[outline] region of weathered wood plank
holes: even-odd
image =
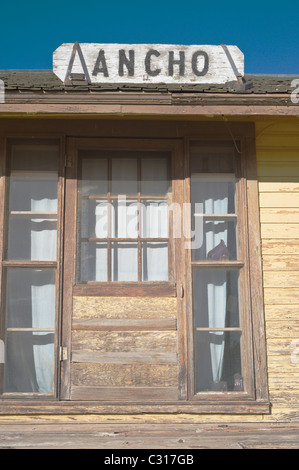
[[[285,288],[299,287],[299,271],[276,271],[265,271],[263,276],[264,286],[267,287],[287,287]]]
[[[299,302],[299,290],[296,288],[264,288],[264,298],[265,304],[283,305],[284,304],[298,304]]]
[[[298,150],[292,148],[290,149],[283,149],[279,148],[275,149],[271,148],[271,150],[258,146],[257,157],[258,165],[264,162],[280,162],[281,166],[283,166],[283,162],[287,162],[289,163],[294,162],[298,162]]]
[[[299,383],[299,375],[298,371],[299,365],[298,363],[291,360],[291,356],[285,355],[277,355],[273,356],[268,356],[268,366],[269,376],[285,377],[285,380],[287,380],[293,376],[294,382]]]
[[[265,133],[257,137],[257,153],[264,149],[269,152],[269,149],[276,148],[278,152],[279,150],[283,151],[284,149],[288,150],[290,148],[295,147],[299,147],[299,138],[298,133],[294,133],[284,132],[285,133],[277,132],[265,132]]]
[[[276,255],[263,255],[263,271],[273,271],[271,270],[278,271],[294,271],[299,270],[299,255],[280,255],[274,254]]]
[[[299,208],[295,208],[291,209],[287,208],[261,208],[260,213],[260,217],[261,223],[289,223],[293,224],[295,223],[299,223]]]
[[[295,239],[288,239],[287,243],[286,240],[282,238],[278,238],[276,239],[262,239],[262,252],[263,256],[266,255],[298,255],[299,251],[299,238]]]
[[[261,237],[263,238],[276,239],[274,238],[282,239],[282,238],[286,239],[290,239],[299,238],[299,224],[270,224],[272,223],[266,224],[265,223],[261,225]]]
[[[294,304],[282,305],[276,304],[278,305],[271,305],[267,304],[269,305],[265,305],[265,315],[266,321],[271,322],[275,321],[287,323],[295,321],[298,321],[298,305]]]
[[[73,295],[78,297],[82,296],[109,297],[125,297],[130,298],[143,297],[176,297],[176,290],[175,285],[168,282],[162,282],[158,283],[156,282],[140,283],[129,286],[127,282],[118,282],[116,283],[102,283],[100,287],[97,283],[77,284],[73,286]]]
[[[73,318],[73,330],[103,330],[107,331],[114,330],[128,330],[132,331],[136,330],[140,331],[141,330],[176,330],[176,319],[112,319],[108,320],[104,319],[96,319],[94,318],[90,319],[86,318],[82,319]]]
[[[281,183],[282,185],[287,184],[285,185],[290,184],[290,185],[294,184],[297,186],[299,182],[299,175],[295,175],[291,176],[292,175],[286,176],[287,175],[282,176],[274,175],[269,175],[265,174],[263,175],[259,175],[258,180],[259,183],[264,184],[262,183],[273,184],[279,184]],[[290,186],[290,190],[286,192],[289,192],[293,190]]]
[[[276,390],[270,390],[270,399],[272,404],[275,411],[282,407],[284,408],[288,408],[290,411],[293,407],[294,411],[297,407],[299,396],[299,390],[286,390],[282,394],[280,389]]]
[[[298,181],[273,181],[272,180],[266,181],[259,181],[258,188],[259,186],[259,193],[265,192],[269,193],[271,192],[275,193],[288,192],[299,192],[299,177],[298,179],[297,177]],[[297,155],[297,160],[298,158],[298,153]]]
[[[177,299],[172,297],[168,298],[163,297],[159,298],[149,297],[113,297],[73,296],[73,316],[76,318],[109,318],[113,319],[138,318],[142,319],[151,318],[176,318],[177,312]]]
[[[162,353],[154,351],[134,352],[104,352],[85,350],[72,350],[72,362],[76,363],[80,363],[119,364],[151,363],[153,364],[172,363],[177,363],[177,355],[174,353]]]
[[[141,331],[143,332],[127,331],[124,332],[120,331],[86,331],[74,330],[72,336],[72,350],[88,350],[98,352],[142,352],[150,350],[155,350],[158,352],[172,353],[176,352],[177,344],[177,335],[176,331]]]
[[[278,181],[284,181],[285,176],[292,181],[296,181],[299,175],[299,163],[293,162],[275,163],[277,162],[262,162],[257,166],[258,178],[259,180],[265,177],[273,179],[273,178],[277,178]]]
[[[240,421],[240,414],[245,415],[246,421],[256,422],[260,420],[262,414],[269,414],[269,403],[264,401],[229,403],[213,401],[197,403],[180,400],[174,403],[159,403],[143,404],[141,413],[140,408],[140,404],[128,403],[123,404],[117,403],[102,403],[98,401],[69,401],[51,403],[47,402],[43,407],[42,412],[37,404],[31,403],[15,406],[7,403],[2,405],[0,409],[0,419],[9,417],[18,419],[27,416],[38,416],[51,418],[56,415],[62,417],[66,415],[69,420],[75,421],[76,417],[88,415],[92,417],[96,415],[109,416],[118,418],[125,415],[134,422],[142,415],[142,417],[147,415],[155,421],[156,416],[160,419],[162,413],[166,419],[171,416],[177,419],[184,418],[183,413],[186,413],[189,421],[200,416],[199,423],[203,420],[210,421],[213,414],[213,420],[223,421],[229,417],[230,421]]]
[[[288,119],[279,119],[277,120],[272,118],[266,118],[268,119],[256,120],[256,130],[258,138],[262,135],[266,134],[270,135],[278,133],[286,136],[291,135],[297,135],[298,131],[298,123],[296,120]]]
[[[176,401],[178,398],[178,390],[174,387],[104,387],[82,386],[73,386],[71,390],[71,400],[90,400],[113,401],[118,401],[122,402],[127,401],[135,402],[163,400],[164,401]]]
[[[256,423],[238,423],[230,422],[226,419],[221,423],[196,423],[188,421],[182,424],[178,422],[177,416],[173,423],[154,422],[148,421],[139,423],[137,415],[134,422],[124,424],[119,416],[111,422],[86,423],[78,421],[76,416],[72,416],[72,423],[54,424],[50,425],[34,423],[28,424],[17,424],[0,427],[0,448],[27,449],[108,449],[106,454],[109,458],[114,449],[132,449],[131,453],[126,452],[125,456],[135,457],[134,449],[148,449],[142,454],[142,458],[146,460],[153,454],[153,449],[170,449],[177,450],[186,449],[186,452],[181,452],[186,459],[186,463],[179,466],[187,466],[187,454],[193,456],[192,449],[299,449],[298,439],[299,427],[297,422],[268,423],[264,421]],[[191,461],[196,462],[197,456],[196,453]],[[116,454],[122,457],[122,452]],[[134,461],[126,460],[125,463]]]
[[[299,208],[299,192],[292,192],[288,193],[286,192],[274,193],[272,192],[268,193],[264,192],[260,194],[259,199],[260,203],[260,207],[265,208]]]
[[[71,374],[72,386],[76,385],[93,386],[114,386],[118,387],[131,386],[148,386],[149,383],[153,387],[160,387],[177,386],[177,364],[118,364],[83,364],[73,363],[71,366]]]
[[[289,305],[294,304],[294,305],[299,303],[299,294],[298,289],[294,288],[264,288],[264,296],[265,304],[274,305]]]
[[[268,339],[273,338],[289,338],[290,342],[294,339],[299,337],[299,325],[298,315],[296,321],[289,321],[285,320],[283,316],[282,316],[281,320],[271,321],[266,321],[266,333]]]
[[[273,334],[268,324],[267,329],[268,336],[267,343],[267,352],[268,356],[279,355],[285,355],[291,358],[293,353],[295,356],[296,352],[294,346],[292,343],[294,338],[289,335],[285,336],[277,331]],[[298,338],[299,324],[297,324],[296,328],[297,330],[294,336]],[[299,355],[297,355],[298,360],[299,362]],[[298,347],[299,345],[299,339],[298,341]],[[278,325],[276,329],[278,329]]]
[[[278,373],[274,374],[272,373],[269,377],[269,389],[273,393],[274,393],[282,395],[285,393],[294,391],[296,393],[295,391],[299,391],[299,385],[298,376],[294,375],[287,375],[282,373],[280,374]],[[298,405],[296,408],[298,412]]]

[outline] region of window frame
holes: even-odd
[[[190,400],[196,402],[204,400],[219,401],[219,399],[226,401],[231,401],[232,399],[243,400],[254,398],[254,387],[250,364],[253,362],[253,358],[250,329],[251,322],[250,295],[249,291],[250,289],[248,267],[248,227],[246,213],[244,209],[246,205],[246,187],[244,175],[244,153],[241,148],[241,141],[235,142],[234,155],[234,159],[236,192],[235,197],[236,235],[237,251],[238,255],[236,259],[220,261],[200,260],[192,260],[192,256],[191,249],[187,250],[188,265],[187,272],[189,272],[188,307],[189,355],[188,359],[190,368],[188,389]],[[232,331],[238,331],[242,332],[241,356],[242,365],[242,376],[244,383],[244,391],[226,391],[222,393],[210,391],[204,391],[196,392],[195,387],[196,378],[195,365],[196,361],[195,354],[194,338],[195,334],[193,320],[194,315],[193,308],[193,270],[198,269],[203,270],[207,269],[224,270],[238,270],[238,285],[239,305],[240,309],[239,316],[239,328],[233,329],[225,327],[221,330],[225,332]],[[187,143],[188,147],[187,157],[188,179],[187,196],[191,202],[191,170],[190,166],[191,154],[191,147],[193,142],[200,142],[209,145],[220,144],[220,150],[222,142],[231,142],[231,140],[220,138],[214,138],[213,141],[208,138],[189,138]],[[209,327],[199,329],[203,331],[212,331]],[[213,172],[209,173],[213,179]]]
[[[0,217],[2,230],[2,234],[0,244],[0,259],[1,267],[0,272],[1,294],[1,338],[5,333],[5,318],[6,284],[4,270],[11,268],[22,268],[51,269],[55,270],[55,316],[53,334],[54,332],[54,388],[53,393],[28,392],[24,393],[12,392],[3,392],[0,396],[0,403],[6,400],[15,402],[21,400],[26,402],[31,399],[35,400],[41,400],[41,403],[58,399],[59,391],[59,371],[60,355],[59,342],[61,310],[61,264],[62,260],[61,256],[63,213],[64,171],[64,165],[62,154],[63,142],[61,136],[55,135],[51,136],[27,137],[7,137],[4,142],[3,148],[4,152],[0,155],[1,161],[1,171],[0,194],[4,203],[0,206]],[[8,206],[9,202],[10,175],[11,161],[14,146],[20,148],[33,147],[37,148],[52,147],[57,147],[57,210],[55,218],[57,222],[57,235],[56,260],[48,261],[8,259],[6,255],[8,244],[9,210]],[[0,381],[2,390],[2,383],[4,376],[1,363],[1,374]],[[32,331],[42,331],[43,329],[34,328]]]
[[[216,142],[227,141],[233,142],[236,150],[236,159],[239,150],[239,163],[236,167],[239,180],[236,197],[239,208],[238,213],[238,229],[238,238],[242,240],[241,247],[243,260],[215,263],[214,266],[242,266],[244,273],[239,288],[242,298],[243,318],[246,322],[246,343],[243,349],[243,364],[246,375],[247,392],[226,392],[221,394],[210,391],[195,393],[195,365],[193,339],[192,280],[192,268],[191,253],[189,249],[186,258],[186,284],[189,285],[187,303],[188,338],[192,338],[189,344],[188,355],[188,365],[189,369],[188,380],[188,396],[190,401],[199,405],[206,401],[221,409],[220,405],[242,403],[249,408],[250,403],[255,404],[262,403],[269,404],[265,331],[263,305],[263,289],[259,203],[258,183],[256,157],[255,129],[253,123],[233,123],[229,122],[217,133],[215,124],[207,125],[205,135],[188,135],[185,139],[185,167],[186,171],[185,186],[185,200],[191,201],[190,142],[198,141],[205,142],[212,141]],[[212,263],[202,261],[202,267],[212,267]]]
[[[176,166],[177,156],[179,152],[178,147],[182,144],[175,141],[152,139],[154,140],[135,138],[118,138],[114,139],[108,138],[82,137],[75,138],[69,137],[67,144],[69,159],[68,164],[72,177],[75,181],[71,190],[74,199],[76,192],[76,206],[73,214],[73,218],[68,219],[67,225],[74,224],[74,220],[77,220],[78,203],[77,198],[78,172],[78,159],[77,148],[89,150],[95,149],[113,151],[138,151],[169,152],[170,154],[168,171],[172,189],[171,193],[171,200],[174,201],[176,188],[174,183],[177,170]],[[169,280],[165,281],[91,281],[84,283],[73,280],[74,285],[73,292],[74,295],[133,295],[176,296],[176,269],[174,259],[174,251],[173,247],[177,242],[172,235],[172,215],[170,211],[169,220],[169,244],[168,248]],[[76,273],[76,260],[73,260],[73,273]],[[77,230],[74,236],[73,243],[77,243]]]

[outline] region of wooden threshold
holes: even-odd
[[[153,403],[147,403],[145,399],[142,403],[124,403],[120,401],[111,402],[105,401],[80,401],[76,400],[72,401],[56,401],[44,400],[43,402],[33,403],[31,399],[27,399],[27,403],[14,400],[7,400],[3,401],[0,407],[0,415],[27,415],[38,414],[42,415],[61,414],[107,414],[120,413],[124,414],[139,413],[161,413],[165,414],[182,413],[201,414],[199,413],[212,414],[224,414],[228,415],[241,414],[270,414],[270,404],[266,401],[234,402],[228,403],[221,402],[220,398],[215,402],[212,401],[199,403],[178,401],[174,401],[167,403],[160,401]]]

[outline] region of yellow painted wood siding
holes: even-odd
[[[299,421],[299,356],[295,348],[299,341],[299,120],[281,120],[256,122],[256,136],[260,213],[262,245],[264,297],[265,311],[269,389],[272,406],[272,413],[264,419],[280,421],[290,420]]]

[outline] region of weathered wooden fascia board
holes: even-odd
[[[210,102],[199,104],[190,103],[188,104],[176,104],[156,102],[138,102],[137,104],[126,102],[110,102],[80,101],[72,102],[60,100],[56,102],[48,101],[42,101],[35,103],[29,99],[21,101],[6,102],[0,105],[0,116],[52,115],[84,115],[88,116],[97,115],[164,115],[175,116],[216,115],[232,115],[236,116],[253,115],[299,116],[299,105],[294,105],[290,106],[275,104],[270,105],[264,104],[253,104],[249,102],[241,104],[223,101],[222,104]]]
[[[173,104],[177,104],[186,105],[190,104],[194,105],[199,104],[222,104],[251,105],[262,105],[267,106],[271,105],[282,106],[294,106],[290,99],[290,95],[284,94],[244,94],[238,93],[234,94],[218,93],[199,93],[195,94],[171,94]]]
[[[242,105],[263,105],[267,106],[271,105],[297,107],[292,103],[290,94],[253,94],[255,93],[248,94],[236,93],[232,94],[223,92],[216,93],[212,92],[183,93],[167,92],[148,92],[144,91],[140,92],[131,92],[117,91],[113,92],[97,91],[89,91],[85,92],[72,90],[74,91],[70,91],[50,92],[52,91],[33,92],[29,91],[9,92],[5,94],[5,104],[26,103],[30,103],[34,104],[38,103],[49,104],[63,103],[74,104],[107,104],[111,103],[126,104],[156,104],[195,105],[216,104],[227,105],[231,104]]]
[[[139,93],[129,92],[125,93],[121,92],[110,93],[104,92],[92,92],[82,93],[73,91],[71,92],[49,93],[21,93],[5,94],[5,104],[15,104],[19,103],[30,104],[60,104],[80,104],[84,105],[91,104],[143,104],[172,104],[171,93]]]

